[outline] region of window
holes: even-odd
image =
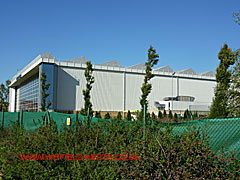
[[[19,91],[17,99],[17,111],[25,111],[34,112],[38,111],[39,107],[38,101],[39,95],[39,78],[38,74],[29,79],[23,84],[19,87]]]

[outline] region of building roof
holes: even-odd
[[[215,73],[212,71],[207,71],[203,72],[199,72],[198,75],[204,76],[208,76],[215,77]]]
[[[38,55],[34,60],[37,60],[42,58],[55,59],[55,58],[50,52],[48,53],[43,53]]]
[[[83,57],[80,57],[68,60],[64,61],[65,62],[77,63],[81,64],[85,64],[88,60],[85,56],[81,56]]]
[[[164,72],[171,72],[169,73],[173,72],[173,69],[169,66],[164,66],[154,69],[153,70],[153,71]]]
[[[145,63],[139,63],[141,64],[137,64],[127,67],[127,69],[138,69],[145,70]]]
[[[99,64],[97,65],[104,66],[117,67],[123,68],[122,67],[116,60],[111,60],[113,61],[104,62],[106,63]]]
[[[187,68],[189,69],[184,69],[177,71],[175,71],[179,74],[189,74],[196,75],[197,73],[191,68]]]

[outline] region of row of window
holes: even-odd
[[[17,106],[16,109],[18,111],[27,111],[34,112],[38,111],[39,107],[38,101],[39,97],[39,77],[37,74],[30,79],[26,81],[23,85],[19,87],[18,92],[16,95]]]

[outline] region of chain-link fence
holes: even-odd
[[[229,119],[205,119],[197,120],[175,123],[166,123],[154,121],[150,121],[152,126],[160,126],[163,128],[169,126],[171,127],[174,134],[179,135],[185,131],[188,131],[189,126],[193,127],[201,133],[203,131],[208,134],[209,140],[209,144],[212,149],[217,151],[222,149],[226,152],[235,152],[238,157],[240,157],[240,118],[231,118]],[[11,127],[12,123],[17,123],[27,131],[36,129],[43,124],[49,124],[51,119],[55,121],[57,125],[59,131],[63,130],[63,127],[69,125],[75,128],[77,120],[84,125],[91,123],[97,123],[102,124],[99,122],[110,123],[114,123],[115,120],[100,119],[95,117],[89,118],[85,116],[77,114],[66,114],[54,112],[0,112],[0,125],[2,129],[9,127]],[[121,122],[126,125],[131,126],[139,122],[133,121],[125,121],[125,120]]]

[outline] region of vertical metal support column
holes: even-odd
[[[176,72],[173,72],[172,75],[172,106],[171,104],[172,108],[171,107],[172,110],[172,114],[173,112],[173,76],[174,76]]]
[[[125,115],[126,105],[126,72],[123,72],[123,119],[125,119]]]
[[[177,96],[181,96],[179,94],[179,77],[177,75]]]

